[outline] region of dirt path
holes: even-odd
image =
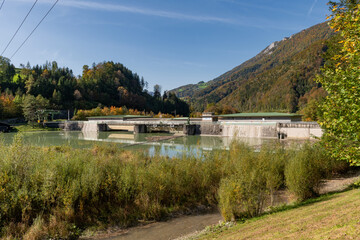
[[[320,187],[320,189],[319,193],[322,194],[339,191],[346,189],[346,187],[360,179],[360,170],[356,170],[358,171],[354,171],[350,172],[344,176],[339,177],[323,181]]]
[[[211,225],[218,224],[222,219],[221,213],[216,212],[215,213],[199,215],[191,216],[184,216],[177,218],[175,218],[165,222],[157,222],[149,224],[142,226],[131,228],[125,230],[121,230],[110,233],[105,233],[97,235],[93,238],[82,238],[85,239],[92,239],[115,240],[139,240],[143,239],[150,240],[166,240],[178,238],[185,235],[198,231],[203,230],[206,226]]]
[[[186,237],[180,238],[184,236],[191,236],[195,232],[203,230],[207,226],[217,224],[223,219],[219,212],[216,213],[178,217],[165,222],[156,222],[142,226],[119,230],[114,230],[114,228],[110,234],[109,232],[98,234],[94,237],[88,238],[83,238],[81,239],[108,240],[139,240],[143,239],[150,240],[164,240],[181,238],[182,239],[186,239]],[[360,170],[348,173],[350,174],[344,176],[328,180],[324,180],[321,185],[320,193],[323,194],[337,191],[341,191],[351,184],[360,179]],[[289,196],[284,190],[279,193],[279,202],[285,202],[289,201]]]

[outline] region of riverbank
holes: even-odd
[[[87,240],[128,240],[147,239],[161,240],[174,239],[178,240],[207,239],[212,239],[216,232],[225,231],[229,228],[229,231],[233,231],[231,227],[237,225],[234,222],[224,223],[220,212],[212,212],[214,213],[200,214],[193,214],[189,216],[180,216],[165,222],[157,222],[146,224],[142,226],[125,229],[110,228],[106,230],[95,233],[87,233],[80,239]],[[322,195],[343,191],[352,184],[360,180],[360,170],[354,170],[330,179],[323,180],[319,191]],[[278,205],[285,204],[289,204],[289,211],[296,207],[296,203],[286,202],[290,197],[288,193],[281,191],[283,202],[277,202]],[[327,196],[322,196],[318,199],[312,199],[308,202],[316,202],[326,200]],[[307,202],[299,204],[299,207],[306,206]],[[243,224],[243,222],[239,222],[238,224]],[[247,222],[252,220],[250,218]],[[254,236],[253,239],[258,237]]]
[[[318,198],[310,200],[293,209],[280,212],[228,225],[224,224],[211,227],[197,235],[184,238],[181,240],[220,239],[224,240],[233,239],[265,239],[269,240],[288,239],[357,239],[360,235],[359,221],[360,201],[360,189],[354,189],[344,192],[325,195]]]
[[[30,132],[47,131],[58,131],[61,129],[55,128],[53,128],[45,127],[41,125],[36,124],[32,125],[28,124],[24,123],[26,124],[15,124],[11,125],[12,129],[12,132]]]
[[[87,229],[99,229],[111,226],[130,227],[145,221],[163,220],[175,213],[190,211],[198,206],[213,207],[219,206],[224,217],[250,216],[253,212],[253,196],[261,194],[264,198],[255,200],[262,204],[272,191],[287,186],[291,192],[300,188],[300,193],[294,192],[302,199],[315,191],[314,187],[323,176],[333,171],[337,164],[326,157],[318,146],[307,145],[300,148],[286,150],[280,146],[263,146],[259,153],[242,143],[233,142],[229,151],[219,150],[194,157],[186,155],[172,158],[156,155],[150,156],[140,152],[124,151],[113,145],[94,146],[90,149],[75,149],[69,146],[45,147],[34,147],[23,142],[21,135],[17,135],[11,145],[0,144],[0,166],[0,218],[1,236],[11,238],[77,238]],[[234,208],[236,201],[249,202],[243,209]],[[298,186],[292,183],[304,179],[312,179],[312,182]],[[245,195],[236,189],[248,189]],[[257,208],[257,215],[264,210]],[[300,167],[302,175],[297,174]],[[232,189],[227,186],[236,187]]]
[[[189,157],[169,159],[161,156],[151,157],[139,152],[131,152],[118,149],[115,145],[99,146],[94,146],[90,149],[75,149],[68,146],[48,147],[34,147],[23,142],[19,134],[11,145],[4,145],[0,143],[1,166],[0,171],[0,236],[7,238],[32,238],[36,239],[49,238],[77,238],[85,229],[116,225],[124,227],[132,226],[144,221],[162,220],[172,214],[194,208],[199,205],[208,206],[216,206],[216,189],[224,169],[215,167],[221,163],[221,158],[209,158],[205,160],[201,158]]]
[[[187,234],[202,230],[209,225],[218,224],[222,219],[222,215],[218,212],[214,212],[212,213],[180,216],[176,218],[173,218],[167,221],[149,223],[144,225],[126,229],[110,228],[104,231],[99,232],[95,233],[88,233],[79,239],[86,240],[135,240],[139,239],[154,240],[162,240],[175,239],[181,236],[187,235]]]

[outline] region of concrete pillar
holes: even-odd
[[[102,132],[103,131],[107,131],[108,129],[107,128],[107,124],[103,123],[102,124],[98,124],[98,131]]]
[[[140,124],[138,125],[134,125],[134,131],[135,135],[137,133],[147,133],[147,126],[144,124]]]
[[[277,135],[278,133],[278,139],[280,139],[281,140],[286,138],[286,134],[282,132],[278,132]]]
[[[184,125],[183,128],[183,134],[188,135],[195,135],[196,131],[196,125]]]

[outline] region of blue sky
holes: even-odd
[[[186,84],[211,80],[252,57],[272,43],[325,20],[328,10],[325,0],[204,0],[60,0],[58,4],[27,42],[11,61],[16,66],[29,61],[31,65],[44,64],[46,60],[57,61],[60,66],[66,66],[72,69],[76,75],[81,74],[83,65],[91,66],[93,62],[111,61],[123,63],[127,67],[145,78],[151,92],[153,84],[160,84],[165,91]],[[6,0],[0,12],[0,53],[1,53],[35,0]],[[5,57],[10,57],[56,0],[39,0],[20,31],[4,54]]]

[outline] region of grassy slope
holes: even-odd
[[[350,191],[321,197],[321,201],[313,203],[291,210],[280,212],[249,220],[243,224],[239,224],[225,231],[218,230],[218,232],[213,233],[209,233],[200,239],[358,239],[360,235],[360,190],[356,189]]]
[[[49,128],[36,126],[32,126],[28,124],[18,124],[20,125],[15,125],[11,127],[17,132],[29,132],[46,131],[57,131],[60,129]]]

